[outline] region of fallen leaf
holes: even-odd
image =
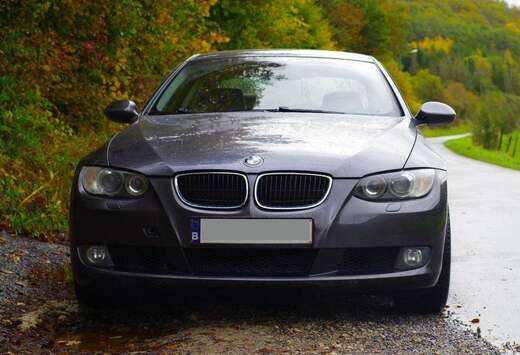
[[[10,253],[9,258],[12,262],[17,263],[21,260],[20,256],[19,256],[15,254],[11,254]]]
[[[12,274],[15,272],[5,269],[0,269],[0,272],[6,274]]]
[[[82,343],[81,342],[80,340],[70,340],[65,343],[65,346],[76,346]]]
[[[475,318],[471,320],[471,323],[475,324],[480,322],[479,318]]]
[[[22,331],[26,331],[36,327],[41,321],[41,316],[42,316],[44,312],[44,308],[41,308],[41,309],[23,314],[19,319],[20,323],[17,327]]]
[[[20,286],[23,287],[27,287],[27,284],[25,282],[21,281],[16,281],[15,284]]]

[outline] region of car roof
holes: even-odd
[[[250,50],[235,50],[214,52],[202,54],[198,54],[190,58],[189,61],[199,61],[217,59],[226,59],[236,57],[259,57],[263,56],[274,57],[295,57],[312,58],[335,59],[351,60],[367,62],[375,62],[374,58],[370,56],[361,54],[337,51],[297,49],[271,49],[267,50],[261,49],[254,49]]]

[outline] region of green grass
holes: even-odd
[[[493,164],[512,169],[520,170],[520,146],[518,147],[516,155],[514,158],[508,152],[497,150],[488,150],[476,144],[472,141],[472,137],[470,136],[448,141],[445,144],[449,149],[463,156]]]
[[[471,126],[466,123],[460,123],[462,124],[451,125],[439,127],[434,128],[426,126],[422,126],[419,128],[423,136],[431,138],[434,137],[446,136],[453,135],[462,134],[466,133],[471,132]]]

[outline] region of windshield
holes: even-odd
[[[179,114],[245,111],[316,112],[370,115],[401,116],[401,112],[390,86],[377,66],[372,63],[334,59],[281,57],[265,58],[237,57],[232,59],[189,62],[169,84],[152,107],[151,114]]]

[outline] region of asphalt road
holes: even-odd
[[[453,245],[452,287],[449,301],[450,309],[458,319],[472,326],[475,331],[480,327],[481,335],[492,343],[501,344],[508,342],[520,343],[520,172],[496,166],[462,157],[448,150],[443,144],[449,137],[429,139],[430,146],[446,159],[448,167],[448,183]]]

